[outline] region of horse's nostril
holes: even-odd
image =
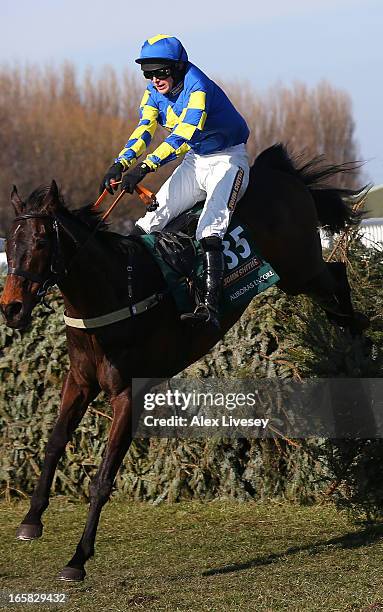
[[[21,312],[22,308],[22,302],[14,301],[16,302],[11,302],[11,303],[4,306],[3,307],[3,312],[7,319],[11,319],[18,315]]]

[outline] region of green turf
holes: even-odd
[[[331,506],[302,507],[290,504],[217,502],[153,506],[113,501],[105,508],[100,525],[95,558],[87,564],[88,574],[83,584],[63,583],[55,580],[55,576],[70,557],[83,527],[86,507],[55,498],[45,516],[45,531],[43,539],[32,542],[15,542],[14,532],[26,508],[26,504],[0,503],[0,589],[16,592],[67,592],[70,596],[70,603],[59,608],[68,612],[144,610],[154,611],[278,611],[319,611],[376,610],[383,609],[383,549],[382,542],[383,526],[368,527],[355,523],[345,514],[339,513]],[[47,605],[17,605],[13,609],[30,611],[53,609]]]

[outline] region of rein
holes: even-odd
[[[158,207],[158,202],[156,198],[155,194],[146,188],[140,185],[136,185],[135,190],[143,203],[147,208],[148,212],[155,211]],[[123,196],[125,195],[126,191],[121,189],[121,192],[113,202],[101,218],[104,222],[110,214]],[[104,189],[97,200],[91,208],[96,209],[108,194],[109,193],[107,189]],[[112,186],[114,187],[123,181],[113,181]]]

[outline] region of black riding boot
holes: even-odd
[[[211,237],[201,240],[201,245],[203,249],[203,279],[202,302],[199,303],[193,313],[188,313],[181,316],[182,320],[195,324],[201,324],[220,329],[220,324],[218,316],[224,270],[224,256],[222,250],[222,240],[217,237]]]

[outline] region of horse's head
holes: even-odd
[[[3,292],[0,299],[0,306],[8,326],[20,329],[25,328],[30,322],[32,310],[40,300],[47,286],[54,283],[55,274],[53,262],[57,248],[57,223],[55,214],[60,205],[60,199],[57,184],[53,180],[50,188],[33,192],[25,203],[21,200],[14,185],[11,196],[11,200],[16,214],[7,238],[6,250],[8,265],[8,273]]]

